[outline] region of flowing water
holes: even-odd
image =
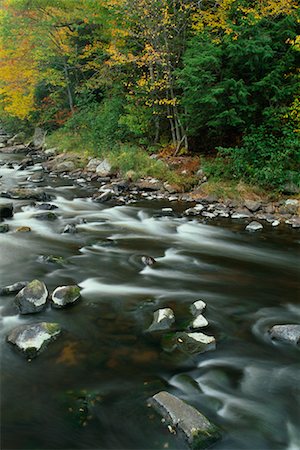
[[[195,406],[223,429],[223,437],[213,448],[225,450],[296,450],[300,448],[300,349],[295,347],[271,342],[266,331],[274,324],[300,322],[297,246],[299,242],[297,231],[284,227],[276,229],[266,227],[262,232],[252,234],[244,231],[245,223],[226,221],[203,224],[180,216],[183,205],[171,204],[174,214],[161,209],[171,205],[165,201],[118,206],[91,202],[88,188],[75,186],[67,179],[48,178],[42,185],[46,192],[53,194],[58,221],[42,222],[34,218],[38,210],[27,201],[14,200],[15,216],[9,221],[11,232],[0,235],[0,285],[38,278],[43,280],[50,291],[60,285],[78,283],[82,289],[82,301],[66,310],[47,309],[39,314],[20,317],[15,310],[12,296],[0,297],[1,340],[1,449],[53,449],[187,449],[186,443],[170,432],[153,410],[147,406],[147,399],[161,390],[166,390]],[[184,329],[191,319],[189,308],[192,302],[202,298],[207,304],[205,315],[210,324],[205,333],[215,335],[217,342],[216,350],[192,356],[163,351],[159,337],[144,332],[152,321],[153,311],[161,307],[172,307],[175,313],[177,330]],[[5,341],[8,332],[16,326],[38,321],[60,322],[64,330],[62,335],[35,359],[29,362]],[[5,164],[0,167],[2,190],[18,185],[27,185],[26,179],[31,172],[40,170],[38,164],[29,171],[18,171],[17,161],[13,169]],[[151,255],[158,261],[153,267],[143,267],[140,255]],[[78,234],[62,234],[65,224],[78,223]],[[46,262],[41,255],[55,255],[64,258],[56,262]],[[31,233],[14,232],[18,226],[31,226]],[[1,155],[2,163],[13,157]]]

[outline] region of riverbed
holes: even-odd
[[[0,154],[1,191],[18,186],[40,187],[53,198],[50,203],[58,207],[53,212],[59,217],[53,221],[41,221],[36,218],[38,204],[27,200],[14,200],[14,217],[7,221],[11,231],[0,235],[0,285],[7,285],[24,280],[40,279],[45,282],[50,292],[60,285],[77,284],[81,287],[81,302],[65,310],[47,309],[35,315],[18,316],[11,296],[0,297],[1,343],[1,448],[29,450],[106,449],[188,449],[186,441],[170,431],[148,404],[148,399],[161,390],[167,390],[195,407],[223,429],[222,439],[214,445],[214,449],[231,450],[298,450],[300,446],[299,412],[300,408],[300,349],[290,345],[271,342],[267,330],[275,324],[300,323],[299,272],[299,232],[284,225],[276,228],[267,227],[256,233],[246,232],[243,220],[222,219],[204,222],[181,215],[187,205],[176,202],[138,200],[128,205],[103,204],[92,201],[90,187],[76,184],[66,177],[52,177],[46,174],[43,181],[35,184],[27,180],[30,175],[42,172],[39,162],[20,172],[18,164],[22,156]],[[160,337],[147,332],[155,310],[165,307],[174,309],[177,330],[184,329],[191,320],[190,305],[200,298],[208,304],[205,313],[209,325],[204,332],[216,337],[216,350],[194,355],[165,351]],[[63,329],[62,335],[34,360],[28,361],[6,342],[6,335],[16,326],[38,321],[59,322]],[[141,255],[148,255],[156,259],[154,266],[143,266]],[[63,233],[66,225],[75,224],[77,233]],[[30,227],[30,232],[15,231],[23,226]]]

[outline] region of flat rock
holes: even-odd
[[[175,322],[175,318],[173,310],[170,308],[163,308],[154,312],[153,321],[148,330],[148,331],[152,332],[153,331],[158,331],[170,329],[170,328],[173,324]]]
[[[58,323],[52,323],[43,322],[27,325],[23,325],[13,329],[7,337],[7,341],[15,346],[29,359],[36,357],[39,353],[43,351],[51,341],[55,340],[61,332],[61,329]]]
[[[221,437],[221,434],[219,428],[197,410],[177,397],[164,391],[161,391],[153,396],[150,400],[150,405],[153,406],[156,411],[161,414],[168,423],[182,433],[192,447],[199,449],[204,449],[209,447]]]
[[[20,314],[28,314],[40,312],[42,310],[43,310],[46,304],[48,296],[48,292],[46,287],[44,283],[38,280],[33,280],[25,287],[19,292],[15,298],[15,303],[18,308]]]
[[[251,214],[248,209],[237,209],[231,214],[231,218],[234,219],[239,219],[250,218],[252,216],[252,212]]]
[[[245,229],[248,231],[254,232],[259,230],[263,229],[263,225],[260,223],[256,221],[253,221],[247,225]]]
[[[272,339],[292,344],[296,344],[296,345],[300,343],[300,325],[298,324],[287,324],[285,325],[276,325],[272,327],[269,331],[269,332],[271,339]]]
[[[5,202],[1,202],[0,205],[0,220],[6,219],[7,218],[11,218],[13,215],[13,204],[11,203]]]
[[[196,316],[202,313],[202,312],[206,307],[206,303],[202,300],[197,300],[190,306],[190,310],[192,314],[192,315]]]
[[[192,354],[198,353],[202,353],[210,350],[214,350],[216,347],[216,342],[214,336],[209,336],[203,333],[197,332],[189,332],[191,333],[183,332],[179,332],[175,334],[176,344],[177,348],[185,353]]]
[[[80,297],[80,290],[79,286],[75,285],[71,285],[69,286],[63,286],[57,287],[54,291],[52,295],[52,307],[57,308],[63,308],[76,302]]]

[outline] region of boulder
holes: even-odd
[[[31,228],[27,226],[21,226],[17,228],[16,231],[19,232],[31,232]]]
[[[263,225],[260,223],[256,221],[253,221],[247,225],[245,229],[248,231],[254,232],[259,230],[263,229]]]
[[[283,205],[279,208],[279,212],[282,214],[289,214],[294,215],[292,214],[297,214],[299,208],[299,204],[298,200],[294,199],[289,199],[285,201],[284,205]]]
[[[44,181],[44,177],[41,173],[37,173],[32,175],[27,178],[27,181],[34,183],[39,183]]]
[[[296,344],[296,345],[300,343],[300,325],[298,324],[287,324],[285,325],[276,325],[272,327],[269,331],[269,334],[271,338],[272,339],[292,344]]]
[[[86,167],[87,170],[90,171],[95,172],[97,168],[102,162],[102,160],[98,158],[91,158]]]
[[[216,342],[214,336],[209,336],[203,333],[197,332],[193,332],[189,333],[185,332],[179,332],[175,334],[176,346],[179,350],[191,355],[197,353],[202,353],[210,350],[214,350],[216,347]]]
[[[209,447],[221,437],[220,429],[195,408],[175,396],[164,391],[161,391],[153,396],[149,401],[149,403],[158,413],[162,415],[166,422],[180,432],[185,437],[192,448],[197,449],[204,449]]]
[[[27,281],[20,281],[22,282],[18,282],[11,285],[4,286],[0,288],[0,295],[6,295],[15,294],[28,285],[30,283]]]
[[[57,308],[63,308],[76,302],[80,297],[80,288],[76,285],[73,285],[69,286],[63,286],[57,287],[54,291],[52,295],[52,304],[51,302],[52,307]]]
[[[231,218],[234,219],[240,219],[249,218],[253,215],[252,214],[248,209],[244,209],[238,208],[240,209],[236,209],[231,215]]]
[[[5,203],[1,202],[0,205],[0,221],[7,218],[11,218],[13,215],[13,204],[11,203]]]
[[[152,332],[153,331],[158,331],[170,329],[174,322],[175,322],[175,318],[173,310],[170,308],[163,308],[154,312],[153,321],[148,330],[148,331]]]
[[[206,308],[206,304],[205,302],[201,300],[197,300],[191,305],[190,310],[192,314],[192,315],[196,316],[202,313],[202,311]]]
[[[73,171],[75,168],[75,163],[72,161],[65,160],[54,165],[53,170],[53,171],[58,173],[69,172]]]
[[[77,229],[76,224],[67,224],[64,228],[63,233],[66,234],[76,234],[78,230]]]
[[[203,328],[201,327],[206,327],[208,324],[208,322],[206,318],[201,314],[195,317],[195,318],[192,322],[190,326],[190,328],[194,329]]]
[[[20,314],[27,314],[36,313],[44,309],[47,301],[48,296],[48,292],[46,287],[44,283],[38,280],[33,280],[25,287],[19,292],[15,298],[15,303],[18,308]]]
[[[35,357],[46,348],[49,343],[57,338],[61,331],[60,325],[56,323],[41,322],[28,325],[23,325],[13,329],[7,337],[7,341],[16,346],[29,360]]]
[[[9,232],[9,228],[10,229],[8,224],[4,224],[0,225],[0,233],[5,233]]]
[[[58,217],[55,213],[51,212],[46,212],[48,213],[43,213],[34,215],[34,218],[41,221],[54,221],[58,219]]]
[[[112,175],[113,174],[113,170],[111,165],[107,159],[104,159],[97,165],[96,170],[95,170],[98,176],[103,177],[107,177]]]
[[[136,188],[141,191],[157,191],[163,189],[163,183],[158,180],[154,178],[149,177],[149,178],[144,179],[137,182],[135,185]]]
[[[26,200],[34,200],[44,202],[51,200],[51,196],[44,192],[43,190],[39,189],[38,189],[15,188],[7,191],[1,192],[1,196],[4,197],[13,199]]]
[[[103,203],[110,200],[112,198],[113,194],[111,191],[106,191],[102,193],[99,195],[95,195],[97,196],[93,197],[93,200],[98,203]]]
[[[258,211],[261,207],[262,206],[261,202],[257,201],[250,200],[246,200],[244,203],[244,205],[249,211],[254,212]]]
[[[141,258],[141,262],[146,266],[151,266],[155,264],[156,262],[156,261],[153,257],[145,255],[144,254]]]
[[[58,207],[56,205],[48,203],[43,203],[39,205],[38,204],[37,209],[42,210],[48,211],[56,209],[58,209]]]

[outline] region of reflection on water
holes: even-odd
[[[1,420],[3,449],[184,449],[187,444],[171,434],[147,405],[147,398],[161,390],[167,390],[194,405],[224,429],[223,439],[213,448],[227,450],[269,450],[278,449],[295,450],[300,448],[299,418],[300,402],[299,373],[299,348],[271,343],[267,334],[268,327],[278,323],[300,323],[300,309],[297,258],[298,235],[295,230],[269,228],[258,234],[244,233],[244,224],[224,221],[215,226],[176,216],[182,205],[175,205],[175,216],[164,216],[162,209],[167,203],[137,204],[133,206],[110,206],[93,203],[81,189],[73,188],[64,181],[48,181],[43,184],[55,197],[57,220],[53,222],[42,222],[33,217],[38,211],[30,202],[14,201],[16,214],[9,222],[11,231],[0,235],[0,275],[1,285],[37,278],[44,280],[50,291],[60,284],[78,283],[82,289],[82,300],[74,307],[61,311],[49,309],[35,316],[18,317],[14,308],[12,297],[0,297],[1,341]],[[217,336],[217,350],[189,358],[185,355],[174,355],[163,351],[159,339],[144,332],[151,322],[153,311],[160,307],[170,306],[175,311],[177,329],[183,329],[190,320],[189,305],[200,297],[207,302],[208,333]],[[6,335],[14,326],[43,320],[60,323],[64,330],[63,335],[35,360],[29,363],[4,342]],[[26,180],[30,172],[18,171],[0,166],[1,191]],[[150,255],[158,261],[153,267],[143,267],[140,255]],[[77,234],[62,234],[65,224],[77,223]],[[23,225],[31,227],[31,233],[16,233],[16,228]],[[40,255],[54,255],[62,257],[55,261],[48,261]]]

